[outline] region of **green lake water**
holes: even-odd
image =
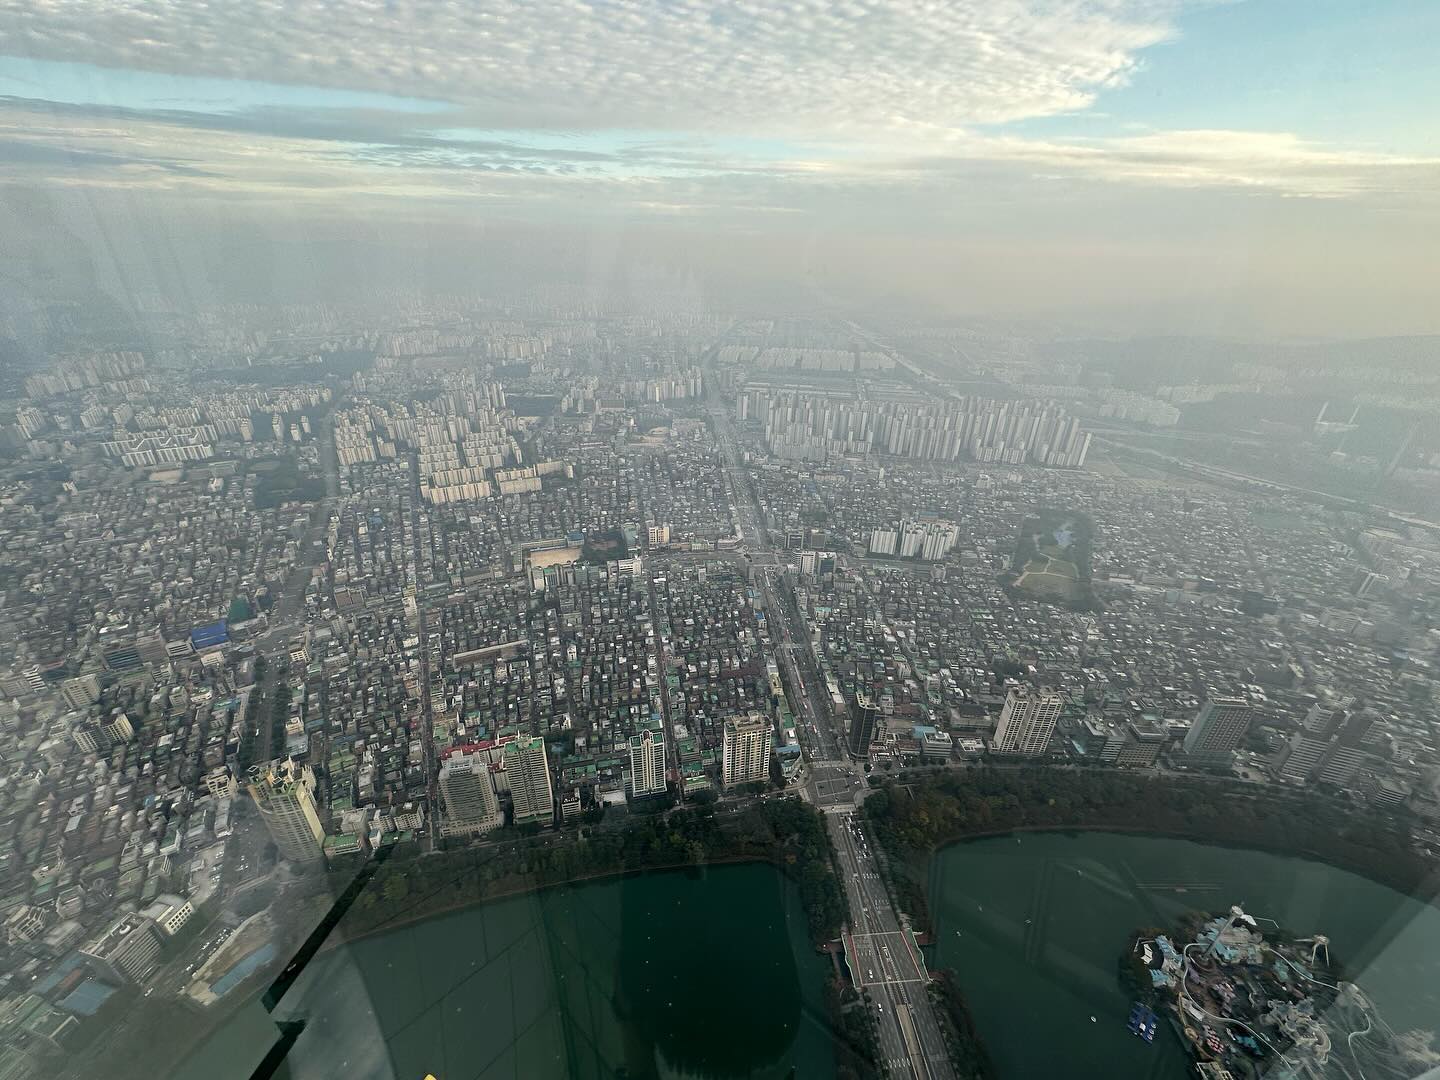
[[[1192,1075],[1178,1039],[1164,1026],[1152,1045],[1133,1037],[1125,1027],[1130,1003],[1117,982],[1118,959],[1134,929],[1170,925],[1186,910],[1224,910],[1238,902],[1250,913],[1275,919],[1299,936],[1326,933],[1334,956],[1368,994],[1395,1031],[1440,1028],[1440,911],[1355,875],[1305,860],[1176,840],[1095,832],[1018,834],[961,843],[940,851],[931,868],[930,897],[938,937],[930,962],[954,969],[979,1031],[1002,1078],[1184,1078]]]
[[[746,865],[615,879],[500,900],[396,929],[320,955],[283,1000],[277,1018],[304,1017],[307,1024],[279,1076],[308,1080],[459,1080],[579,1077],[829,1077],[836,1060],[822,1002],[831,961],[810,949],[796,890],[771,866]],[[929,962],[954,969],[1001,1079],[1038,1077],[1071,1079],[1188,1078],[1187,1057],[1168,1028],[1147,1045],[1126,1031],[1129,1002],[1116,981],[1119,955],[1137,927],[1170,924],[1187,909],[1223,910],[1236,901],[1304,936],[1319,931],[1396,1030],[1433,1029],[1440,1024],[1440,912],[1354,875],[1304,860],[1175,840],[1102,833],[1046,833],[990,838],[951,846],[931,864],[931,901],[938,937]],[[256,1007],[236,1017],[178,1072],[178,1080],[225,1080],[248,1075],[273,1026]]]
[[[824,1077],[834,1073],[834,1057],[823,1005],[823,986],[832,963],[810,947],[796,889],[769,865],[741,865],[613,879],[498,900],[365,939],[318,956],[282,1001],[276,1018],[304,1017],[307,1027],[291,1050],[282,1075],[307,1080],[420,1080],[429,1072],[441,1080],[540,1079],[566,1077]],[[213,1080],[228,1074],[203,1050],[180,1074]],[[208,1049],[228,1047],[223,1031]]]

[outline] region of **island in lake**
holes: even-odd
[[[1193,1057],[1198,1074],[1210,1080],[1259,1077],[1278,1067],[1279,1075],[1328,1080],[1352,1080],[1369,1076],[1413,1075],[1422,1055],[1413,1038],[1393,1031],[1364,993],[1329,955],[1329,939],[1321,933],[1295,938],[1273,922],[1234,906],[1220,914],[1191,913],[1173,931],[1139,930],[1122,962],[1122,976],[1137,997],[1130,1018],[1130,1031],[1147,1040],[1154,1037],[1157,1016],[1168,1018]],[[1262,933],[1262,921],[1272,927]]]

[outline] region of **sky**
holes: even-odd
[[[174,0],[0,0],[0,230],[11,252],[0,286],[36,294],[84,283],[109,291],[161,292],[202,307],[248,289],[276,301],[321,279],[340,289],[384,279],[386,266],[422,289],[486,278],[508,259],[519,271],[615,275],[620,264],[649,262],[688,276],[723,307],[726,291],[772,281],[842,306],[907,308],[957,317],[1023,319],[1116,332],[1308,337],[1440,332],[1440,33],[1440,4],[1391,0],[984,0],[750,0],[721,4],[690,0],[544,0],[191,3]]]

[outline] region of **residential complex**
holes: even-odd
[[[646,731],[629,739],[630,790],[632,797],[638,798],[665,793],[667,787],[665,746],[663,732]]]
[[[1013,687],[1007,694],[996,725],[992,747],[997,753],[1040,754],[1048,750],[1064,705],[1064,699],[1057,693],[1031,688]]]
[[[764,716],[750,716],[745,718],[726,720],[724,728],[722,783],[726,789],[749,783],[763,782],[768,779],[773,746],[772,727]]]
[[[281,759],[253,769],[247,788],[270,835],[283,857],[300,862],[317,860],[321,857],[325,831],[320,821],[314,796],[316,782],[312,770],[296,763],[293,759]]]
[[[553,818],[555,803],[547,760],[546,747],[543,739],[536,737],[506,744],[504,752],[505,771],[513,805],[514,820],[516,824],[530,823],[549,824]]]

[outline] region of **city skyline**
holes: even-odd
[[[899,1075],[949,1076],[958,1062],[936,972],[912,950],[926,910],[882,873],[943,835],[1152,822],[1188,838],[1307,852],[1401,888],[1428,878],[1440,841],[1433,665],[1440,621],[1440,432],[1425,422],[1435,381],[1419,355],[1380,344],[1388,363],[1359,370],[1351,352],[1303,351],[1287,369],[1263,351],[1190,356],[1180,344],[1054,352],[935,325],[902,325],[881,336],[851,320],[707,314],[685,304],[614,313],[541,292],[520,303],[478,296],[408,305],[234,307],[190,320],[153,312],[143,348],[88,344],[127,332],[52,316],[47,337],[8,374],[0,428],[0,759],[15,850],[0,868],[8,896],[0,960],[37,978],[0,996],[1,1067],[64,1064],[77,1080],[184,1004],[183,1038],[130,1056],[152,1073],[232,1014],[212,1008],[254,978],[270,1002],[297,992],[319,936],[424,933],[428,915],[491,920],[491,904],[571,904],[610,888],[715,888],[729,861],[798,885],[794,941],[836,950],[825,976],[864,1003],[860,1056]],[[601,949],[637,974],[636,992],[676,993],[647,972],[682,955],[622,906],[620,921],[584,919],[561,951]],[[423,964],[429,995],[450,1014],[461,986],[504,987],[487,930]],[[404,1052],[383,1013],[351,1008],[327,987],[322,1006],[348,1012],[356,1056]],[[705,993],[675,1013],[705,1029],[723,1028],[730,995]],[[739,1056],[804,1055],[783,1015],[766,1046],[731,1047]],[[769,917],[755,878],[739,899],[747,933]],[[1105,1033],[1087,1028],[1056,1052],[1107,1055]],[[1028,942],[1029,912],[1000,903],[1007,939]],[[663,895],[687,941],[699,899]],[[401,966],[386,964],[365,994],[379,1009]],[[525,931],[516,955],[540,957],[558,939]],[[1138,878],[1113,892],[1150,904],[1159,886]]]
[[[1417,1075],[1440,1065],[1440,990],[1427,975],[1440,942],[1440,125],[1440,7],[1407,0],[492,0],[263,0],[240,4],[0,0],[0,841],[0,1080],[224,1080],[270,1076],[700,1076],[1125,1080],[1286,1072],[1328,1080]]]

